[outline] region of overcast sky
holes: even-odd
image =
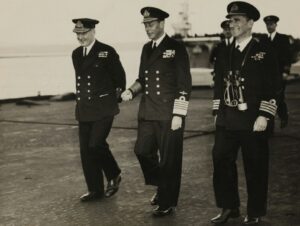
[[[77,43],[75,36],[72,32],[74,25],[71,21],[72,18],[85,17],[89,17],[101,20],[96,30],[98,39],[111,43],[122,42],[132,42],[134,41],[143,42],[147,40],[142,23],[141,25],[142,17],[139,12],[142,7],[147,6],[155,6],[163,9],[171,14],[170,18],[166,21],[166,30],[168,34],[173,34],[172,24],[178,20],[178,13],[184,0],[80,0],[0,0],[1,5],[0,22],[1,33],[0,40],[0,47],[5,46],[27,45],[69,44]],[[219,24],[226,17],[226,7],[231,0],[188,0],[189,4],[189,19],[192,25],[192,33],[202,34],[220,32]],[[262,17],[271,14],[279,15],[280,19],[278,26],[278,31],[284,33],[290,34],[296,37],[300,37],[300,0],[248,0],[248,2],[253,3],[260,11]],[[261,18],[254,26],[254,32],[265,32],[265,26]]]

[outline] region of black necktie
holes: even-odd
[[[88,48],[84,47],[84,58],[87,54],[87,49]]]
[[[240,47],[240,45],[237,45],[236,48],[239,52],[241,52]]]
[[[269,39],[269,41],[272,42],[272,39],[270,34]]]
[[[153,42],[152,49],[153,52],[155,50],[157,46],[156,47],[156,42]]]
[[[151,48],[149,52],[149,55],[150,57],[155,50],[156,48],[156,42],[152,42],[152,44]]]
[[[229,46],[230,44],[230,40],[228,39],[226,39],[226,45]]]

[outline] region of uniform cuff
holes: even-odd
[[[212,110],[215,111],[219,109],[220,103],[220,99],[214,99],[213,102],[213,106]]]
[[[137,81],[135,81],[131,86],[129,89],[132,93],[133,96],[136,96],[142,89],[142,85]]]
[[[184,99],[186,98],[182,98],[180,97],[179,99],[175,99],[174,104],[173,111],[173,115],[185,116],[187,115],[187,111],[189,102]]]
[[[271,119],[272,118],[274,118],[277,109],[276,100],[272,99],[269,101],[261,101],[259,111],[260,115],[264,116]]]
[[[213,116],[216,116],[218,112],[218,110],[213,110],[212,113]]]

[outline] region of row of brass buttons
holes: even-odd
[[[158,77],[156,77],[156,81],[159,81],[161,79]],[[149,93],[149,91],[145,91],[145,94],[148,95]],[[145,80],[147,81],[150,79],[147,77],[145,77]],[[156,87],[159,88],[160,88],[160,84],[157,84]],[[157,91],[156,94],[159,95],[160,95],[160,91]],[[145,86],[147,88],[150,86],[146,83]],[[148,70],[145,70],[145,74],[148,74]],[[159,72],[157,69],[156,74],[159,74]]]

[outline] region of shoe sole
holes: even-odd
[[[83,202],[90,202],[97,201],[103,198],[104,196],[103,194],[102,196],[98,196],[93,198],[88,199],[90,198],[86,199],[83,198],[82,200],[80,197],[80,201]]]
[[[162,217],[166,216],[171,215],[175,212],[175,208],[173,207],[172,206],[170,210],[169,211],[169,212],[164,213],[166,212],[154,212],[151,214],[155,217]]]
[[[212,220],[211,219],[211,223],[216,224],[223,224],[227,223],[227,221],[231,218],[236,218],[240,217],[240,213],[230,213],[227,218],[227,219],[221,222],[215,222]]]

